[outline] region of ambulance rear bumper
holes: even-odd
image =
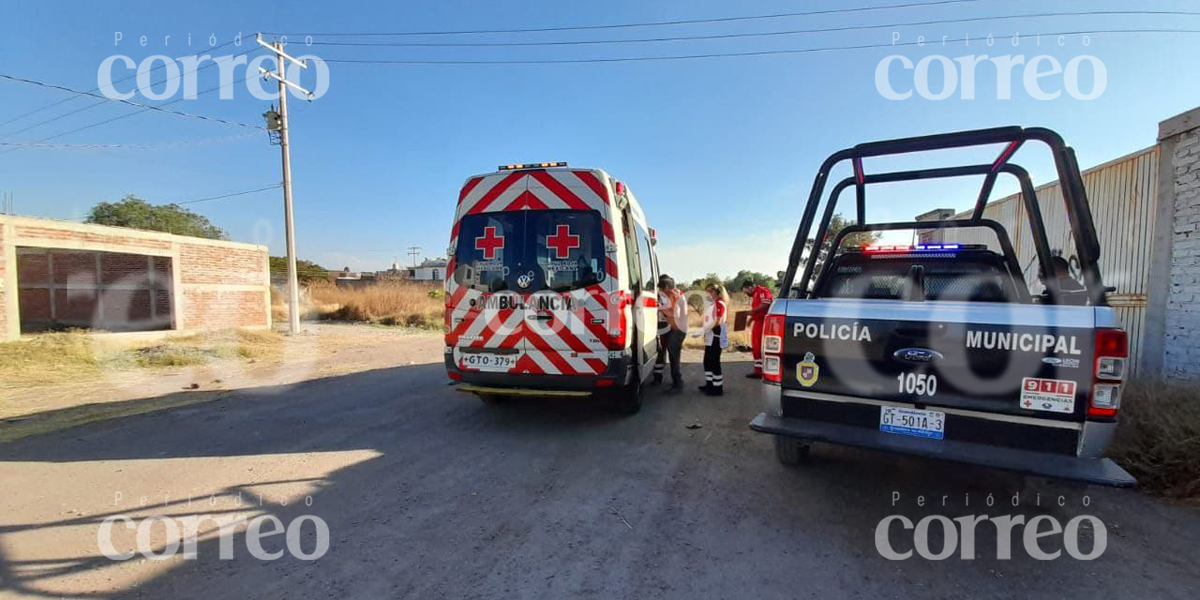
[[[493,373],[474,371],[466,371],[458,368],[451,356],[446,356],[445,363],[448,375],[452,380],[467,384],[490,388],[502,388],[529,391],[542,390],[550,392],[557,391],[574,391],[601,392],[619,387],[625,383],[630,359],[626,357],[609,359],[607,370],[599,375],[525,374]]]

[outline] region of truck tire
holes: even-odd
[[[622,414],[631,415],[638,413],[642,409],[644,398],[644,386],[638,370],[634,368],[632,376],[632,381],[618,390],[614,400],[616,410]]]
[[[774,438],[774,443],[775,453],[780,463],[791,466],[801,465],[807,462],[810,448],[809,444],[793,438],[776,435]]]

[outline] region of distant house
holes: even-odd
[[[376,277],[374,273],[360,272],[354,272],[350,271],[349,267],[345,267],[341,272],[337,272],[334,282],[339,287],[364,287],[376,284]]]
[[[442,258],[436,259],[427,259],[417,266],[408,269],[410,279],[417,281],[442,281],[446,274],[446,268],[449,260]]]

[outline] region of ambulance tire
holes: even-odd
[[[810,447],[808,443],[789,437],[776,435],[774,439],[775,454],[780,463],[791,466],[797,466],[808,462]]]
[[[630,415],[638,413],[642,408],[644,397],[644,384],[636,367],[632,373],[631,382],[618,390],[614,398],[614,404],[617,411],[623,414]]]
[[[482,402],[486,405],[492,406],[502,404],[508,397],[500,394],[484,393],[478,393],[476,394]]]

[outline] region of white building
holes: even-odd
[[[410,279],[417,281],[442,281],[446,275],[447,259],[437,258],[439,259],[427,259],[417,266],[408,268]]]

